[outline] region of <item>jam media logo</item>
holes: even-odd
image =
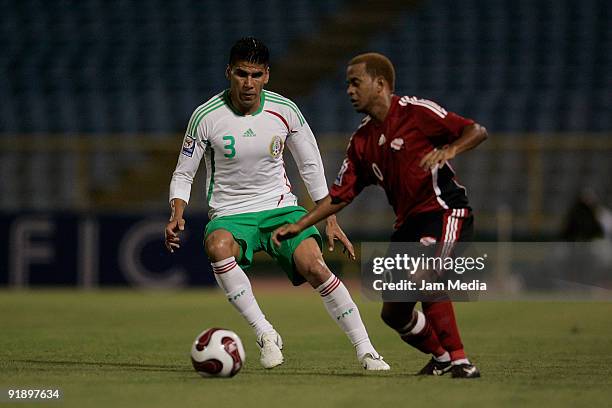
[[[283,148],[283,142],[281,137],[279,136],[274,136],[272,139],[270,146],[270,152],[271,156],[275,158],[280,156],[282,154]]]
[[[188,157],[192,157],[195,147],[195,139],[191,137],[191,136],[187,134],[184,139],[184,142],[182,148],[182,154]]]

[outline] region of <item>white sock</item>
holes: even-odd
[[[259,306],[253,294],[251,285],[247,276],[244,272],[238,265],[234,257],[231,257],[220,261],[212,263],[214,275],[219,286],[225,293],[229,301],[247,321],[252,327],[257,337],[266,332],[274,331],[273,327],[266,319]]]
[[[359,311],[346,288],[339,278],[332,274],[328,280],[316,288],[323,300],[325,307],[330,315],[337,323],[346,334],[355,348],[359,360],[367,353],[371,353],[375,357],[379,356],[369,340],[368,334],[360,316]]]
[[[440,356],[436,357],[435,354],[433,357],[436,361],[441,362],[449,362],[451,361],[450,354],[447,352],[443,352],[445,353]]]
[[[464,359],[460,359],[452,361],[452,365],[469,364],[470,364],[469,360],[466,358],[462,358]]]

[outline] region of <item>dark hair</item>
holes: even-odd
[[[236,42],[231,49],[229,59],[229,65],[232,66],[239,61],[243,61],[251,63],[260,64],[267,66],[269,65],[269,51],[266,45],[261,41],[253,37],[244,37]]]
[[[386,80],[392,91],[394,91],[395,81],[395,71],[393,65],[389,59],[383,55],[378,53],[366,53],[364,54],[360,54],[349,61],[348,65],[355,65],[361,63],[365,63],[366,72],[373,78],[380,76]]]

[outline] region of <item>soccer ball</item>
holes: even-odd
[[[191,358],[194,369],[204,377],[232,377],[239,372],[243,365],[246,357],[243,345],[237,334],[229,330],[218,328],[210,328],[199,334],[195,340],[191,349]]]

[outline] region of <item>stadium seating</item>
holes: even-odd
[[[228,48],[240,36],[251,34],[265,38],[276,57],[283,54],[292,41],[317,29],[322,17],[336,11],[341,1],[311,2],[306,0],[228,1],[215,0],[203,1],[184,0],[169,2],[120,0],[109,2],[94,0],[75,2],[47,2],[28,0],[22,2],[0,1],[0,19],[2,27],[0,66],[7,75],[0,79],[0,95],[3,101],[0,133],[50,132],[54,133],[173,132],[182,128],[192,109],[214,92],[226,85],[223,74]]]
[[[416,95],[437,101],[449,109],[475,119],[486,126],[494,137],[499,133],[533,133],[552,138],[559,132],[590,132],[593,138],[598,133],[612,130],[612,14],[606,1],[478,0],[432,0],[424,2],[418,10],[406,10],[391,29],[374,38],[362,51],[380,51],[391,58],[397,69],[397,91],[401,94]],[[513,149],[492,157],[489,151],[476,150],[455,163],[462,180],[468,187],[472,204],[480,214],[495,214],[500,208],[509,207],[516,214],[526,214],[535,211],[560,219],[573,198],[585,187],[595,190],[604,203],[612,204],[612,190],[607,179],[612,170],[608,152],[545,150],[540,162],[541,180],[533,175],[534,168],[526,149]],[[339,68],[334,79],[321,82],[314,93],[300,101],[307,116],[312,117],[319,131],[341,133],[354,128],[355,116],[344,92],[344,68]],[[375,205],[382,212],[388,205],[371,191],[360,204],[371,211]]]
[[[424,2],[417,10],[405,10],[391,29],[379,35],[362,48],[386,53],[397,67],[397,89],[399,93],[415,95],[439,101],[450,109],[478,119],[492,131],[513,132],[606,131],[612,128],[612,14],[606,0],[563,1],[497,0],[432,0]],[[314,112],[337,112],[341,119],[351,108],[343,94],[324,81],[315,93],[303,102],[304,110],[312,111],[320,131],[346,131],[348,123],[326,114],[320,119]],[[344,72],[340,67],[335,80],[342,81]]]
[[[205,97],[225,85],[223,72],[228,46],[243,32],[265,37],[278,60],[296,40],[316,31],[324,17],[340,10],[345,1],[310,2],[305,0],[229,1],[112,1],[88,0],[75,3],[27,0],[22,2],[0,1],[2,29],[0,65],[7,74],[0,79],[0,95],[4,102],[0,111],[0,133],[51,132],[55,133],[172,132],[182,128],[189,111]],[[608,108],[612,102],[612,14],[605,0],[570,1],[429,0],[415,10],[405,10],[390,29],[372,39],[364,48],[390,54],[398,69],[397,90],[438,100],[483,122],[496,131],[601,131],[612,127],[612,114]],[[345,112],[351,109],[336,88],[324,80],[305,101],[304,110],[312,115],[313,126],[322,131],[348,131],[353,123],[316,112]],[[335,80],[343,78],[340,70]]]
[[[227,84],[223,75],[229,46],[238,37],[251,33],[266,40],[272,51],[273,62],[281,60],[295,42],[317,32],[325,20],[352,5],[348,0],[319,1],[297,0],[180,0],[169,2],[158,0],[96,0],[45,2],[40,0],[0,1],[0,70],[0,135],[21,135],[34,143],[46,134],[60,135],[67,140],[83,136],[103,139],[108,134],[126,138],[142,133],[157,139],[182,131],[193,108]],[[407,6],[390,26],[381,28],[360,51],[375,50],[389,55],[397,67],[397,92],[436,100],[449,109],[477,119],[493,133],[544,133],[552,138],[559,132],[601,132],[612,128],[612,13],[606,0],[427,0],[413,8]],[[52,208],[75,205],[79,195],[72,186],[79,168],[74,154],[24,153],[0,152],[0,167],[3,175],[18,174],[29,181],[20,184],[15,177],[2,177],[0,184],[0,208],[10,208],[21,202],[30,207]],[[522,182],[529,163],[524,151],[516,149],[498,158],[477,150],[457,165],[478,209],[493,213],[501,205],[508,205],[520,212],[529,212],[526,183]],[[606,181],[612,171],[606,153],[564,152],[542,159],[543,178],[562,177],[565,183],[547,183],[543,195],[558,215],[586,180],[611,200],[612,193]],[[345,98],[343,62],[339,61],[336,73],[319,81],[309,94],[295,98],[318,135],[333,133],[347,135],[359,121]],[[115,155],[101,151],[91,156],[92,184],[97,190],[113,185],[138,154]],[[336,171],[338,161],[335,154],[328,156],[328,178]],[[51,188],[41,174],[67,181]]]
[[[252,35],[264,38],[272,50],[273,59],[283,54],[293,41],[318,29],[323,17],[336,12],[342,4],[342,0],[311,2],[307,0],[206,0],[178,0],[174,2],[134,0],[59,2],[28,0],[18,2],[3,0],[0,4],[0,68],[3,73],[0,78],[0,136],[22,135],[31,140],[41,140],[43,134],[59,135],[67,139],[83,137],[103,138],[112,134],[128,138],[142,133],[157,139],[183,130],[193,109],[227,85],[223,75],[229,47],[239,36]],[[58,208],[74,206],[78,201],[75,196],[76,175],[79,171],[74,154],[0,152],[2,174],[0,208],[19,208],[22,203],[31,208]],[[134,158],[133,154],[117,156],[98,151],[88,158],[92,168],[91,185],[96,189],[102,189],[116,182],[119,175]],[[52,188],[40,174],[62,181]],[[21,174],[29,175],[26,182],[20,183]]]

